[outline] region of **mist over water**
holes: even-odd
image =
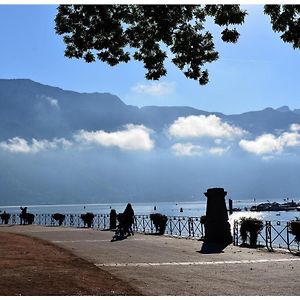
[[[212,114],[189,107],[148,107],[140,108],[124,104],[117,96],[106,93],[81,94],[44,85],[28,80],[0,80],[0,206],[77,204],[82,205],[92,204],[111,205],[118,203],[147,203],[152,206],[167,202],[173,205],[180,202],[206,203],[203,193],[209,188],[222,187],[228,192],[228,197],[234,200],[243,199],[253,199],[290,198],[300,196],[299,182],[300,168],[299,152],[296,146],[300,144],[300,114],[294,111],[282,112],[269,108],[265,110],[237,115]],[[263,156],[256,152],[249,153],[238,145],[243,137],[246,148],[254,144],[255,151],[261,150],[262,145],[254,140],[260,135],[267,132],[280,151]],[[197,136],[192,135],[197,127],[201,129]],[[215,138],[216,134],[221,134],[221,138]],[[176,214],[176,206],[172,215]],[[286,143],[280,144],[283,139]]]
[[[228,193],[228,197],[232,199],[279,199],[297,197],[299,193],[298,181],[300,170],[299,162],[291,160],[283,164],[281,161],[265,162],[258,164],[255,160],[243,159],[237,156],[229,155],[212,159],[205,157],[178,157],[171,155],[166,150],[156,150],[151,153],[135,153],[121,152],[116,149],[104,150],[100,149],[96,150],[91,149],[82,151],[68,150],[67,152],[62,150],[32,155],[0,153],[0,159],[3,163],[0,172],[0,205],[73,204],[80,203],[89,204],[96,203],[109,204],[121,202],[147,202],[151,203],[170,202],[174,203],[192,201],[201,202],[205,200],[203,193],[209,188],[216,187],[223,187]]]

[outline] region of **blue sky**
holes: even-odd
[[[118,95],[125,103],[139,106],[150,105],[163,105],[190,106],[209,111],[219,111],[225,113],[239,113],[251,110],[259,110],[270,106],[275,108],[287,104],[291,109],[300,108],[300,97],[298,92],[300,61],[300,50],[294,50],[290,44],[284,44],[277,33],[273,33],[268,16],[263,15],[263,6],[245,6],[249,13],[244,25],[239,28],[241,36],[237,44],[226,44],[221,41],[218,28],[211,27],[216,34],[216,48],[220,54],[220,60],[207,66],[210,73],[210,83],[206,86],[201,86],[196,82],[185,78],[183,74],[171,63],[167,63],[168,75],[159,81],[145,81],[144,76],[144,70],[141,64],[133,61],[112,68],[100,62],[89,64],[79,60],[64,58],[64,45],[61,37],[55,34],[54,27],[54,19],[56,12],[56,5],[10,5],[0,5],[0,34],[1,38],[0,57],[0,78],[28,78],[42,83],[80,92],[108,92]]]

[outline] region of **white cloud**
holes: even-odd
[[[222,139],[216,139],[215,138],[214,143],[218,145],[222,144],[223,140],[222,142]]]
[[[299,124],[293,123],[295,124],[291,124],[290,129],[291,131],[296,132],[300,131],[300,124]]]
[[[235,137],[240,136],[246,133],[243,129],[231,125],[225,122],[215,115],[207,115],[209,116],[201,115],[198,116],[193,115],[186,117],[179,117],[169,128],[169,135],[179,138],[185,138],[190,137],[194,138],[197,137],[201,137],[222,138],[231,139]]]
[[[47,99],[51,106],[56,108],[59,109],[60,108],[58,102],[58,100],[54,98],[50,97],[45,98]]]
[[[247,140],[243,139],[239,142],[239,146],[246,151],[257,155],[274,154],[283,152],[286,148],[291,147],[295,147],[300,146],[300,135],[296,130],[291,132],[285,132],[277,137],[272,134],[264,134],[258,137],[254,140]],[[295,129],[295,126],[291,126],[291,130]],[[295,125],[297,124],[292,124]]]
[[[171,148],[174,154],[178,156],[192,156],[201,155],[204,153],[204,149],[202,146],[191,144],[193,143],[175,143]]]
[[[157,96],[163,96],[169,94],[171,94],[175,89],[175,83],[171,82],[150,82],[152,83],[143,84],[141,83],[136,85],[132,87],[132,91],[139,94],[145,94]]]
[[[228,152],[229,147],[225,148],[219,147],[211,147],[213,148],[206,147],[208,148],[198,145],[197,145],[190,143],[175,143],[171,148],[173,152],[176,156],[198,156],[206,154],[214,155],[219,156],[223,155],[227,150]]]
[[[60,109],[59,102],[58,100],[52,97],[44,95],[40,95],[36,96],[40,99],[42,99],[44,102],[44,100],[51,106],[56,109]]]
[[[13,153],[38,153],[38,152],[47,150],[56,149],[59,147],[66,148],[71,146],[72,144],[71,142],[63,138],[56,138],[50,141],[48,140],[38,140],[33,138],[30,143],[26,140],[22,138],[18,137],[14,137],[14,138],[9,139],[0,143],[0,148],[6,151]]]
[[[73,135],[73,141],[62,138],[55,138],[51,140],[43,139],[42,140],[32,139],[28,142],[25,138],[16,137],[0,142],[0,149],[13,153],[37,153],[42,151],[58,149],[59,148],[66,149],[74,146],[74,142],[77,142],[77,146],[90,144],[93,145],[99,145],[105,147],[112,147],[114,146],[126,150],[138,150],[149,151],[154,148],[154,141],[149,137],[152,130],[142,125],[138,125],[128,124],[123,131],[107,132],[101,130],[97,131],[90,131],[80,130],[77,134]]]
[[[213,147],[209,149],[208,152],[213,155],[221,156],[231,148],[229,147],[224,148],[222,147]]]
[[[117,147],[121,149],[128,150],[139,150],[148,151],[154,148],[154,141],[150,138],[150,134],[152,130],[142,125],[127,124],[124,130],[120,131],[110,132],[106,132],[102,130],[96,131],[90,131],[80,130],[74,137],[77,142],[87,144],[94,144],[106,147]]]
[[[258,155],[263,154],[278,152],[282,150],[279,142],[275,136],[271,134],[264,134],[251,141],[243,139],[239,142],[239,146],[243,149],[249,152],[254,153]]]

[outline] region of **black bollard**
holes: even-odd
[[[206,217],[205,223],[204,225],[205,229],[205,233],[204,242],[202,247],[201,252],[206,253],[216,252],[220,252],[227,246],[232,242],[232,236],[230,230],[230,225],[228,221],[228,217],[225,199],[226,193],[223,188],[212,188],[207,190],[204,194],[207,198]]]
[[[116,229],[116,226],[117,214],[115,209],[111,209],[110,216],[110,230],[115,229]]]

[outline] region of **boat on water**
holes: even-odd
[[[239,212],[243,210],[240,208],[233,208],[232,211],[235,212]]]
[[[250,211],[292,211],[296,210],[300,211],[300,202],[298,202],[298,203],[292,200],[291,202],[287,202],[282,204],[275,202],[269,203],[271,202],[263,203],[250,207]]]

